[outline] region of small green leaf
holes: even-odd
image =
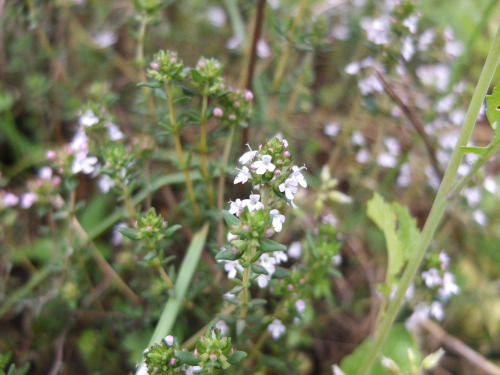
[[[236,351],[229,356],[228,355],[227,361],[232,365],[234,365],[238,363],[247,357],[247,353],[242,351]]]
[[[193,366],[197,365],[200,361],[200,359],[198,358],[192,353],[188,351],[179,351],[175,353],[175,357],[184,364],[188,365]]]
[[[275,266],[275,270],[272,276],[273,279],[282,279],[290,277],[290,272],[286,269],[282,267],[278,266]]]
[[[222,210],[222,215],[226,223],[229,227],[234,226],[238,226],[241,222],[242,221],[228,211],[224,210]]]
[[[261,265],[257,264],[252,264],[251,267],[252,271],[256,274],[261,275],[267,275],[269,274],[267,270]]]
[[[235,295],[239,293],[243,290],[243,286],[237,286],[233,288],[228,292],[231,294]]]
[[[481,156],[484,155],[487,150],[487,148],[485,147],[467,146],[462,146],[461,149],[462,153],[466,154],[469,153],[477,154]]]
[[[226,249],[217,253],[215,257],[216,260],[230,260],[232,261],[238,259],[241,255],[242,254],[236,253],[231,249]]]
[[[192,77],[194,82],[198,83],[202,83],[203,81],[203,77],[196,69],[192,69],[191,72]]]
[[[182,227],[181,225],[177,224],[170,226],[165,230],[163,230],[160,232],[166,236],[166,237],[170,237],[171,236]]]
[[[494,131],[496,136],[498,125],[500,122],[500,83],[493,90],[491,95],[486,95],[486,102],[487,106],[486,113],[488,119]]]
[[[176,98],[173,102],[176,103],[185,103],[191,99],[191,97],[189,96],[184,96]]]
[[[259,241],[260,243],[260,250],[263,252],[284,251],[288,250],[286,246],[274,241],[267,238],[264,238]]]
[[[137,240],[139,231],[138,229],[124,227],[121,227],[117,228],[118,231],[119,232],[126,237],[133,240]]]
[[[161,82],[155,81],[150,81],[148,82],[141,82],[137,84],[137,86],[142,87],[146,87],[155,89],[160,88],[163,86]]]
[[[251,300],[250,303],[253,306],[261,306],[267,304],[267,300],[260,298],[255,298]]]

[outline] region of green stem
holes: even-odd
[[[201,118],[200,129],[201,127],[200,142],[199,149],[201,161],[201,169],[203,177],[207,184],[207,196],[209,205],[213,204],[214,197],[213,188],[210,178],[208,167],[207,152],[207,135],[206,122],[207,118],[208,98],[208,87],[205,87],[202,94],[202,101]]]
[[[485,63],[466,114],[463,127],[447,168],[445,174],[422,232],[411,251],[411,256],[399,284],[395,295],[388,308],[374,342],[358,370],[357,375],[367,375],[379,353],[387,337],[395,319],[404,301],[406,291],[417,273],[421,262],[449,203],[447,196],[454,181],[462,158],[461,147],[466,145],[471,135],[477,116],[494,74],[500,58],[500,29],[499,27]]]
[[[181,168],[183,172],[186,184],[188,195],[192,203],[193,207],[194,214],[197,221],[201,220],[200,212],[197,203],[191,178],[187,167],[183,149],[179,133],[179,125],[176,118],[174,102],[173,95],[173,90],[172,83],[168,82],[165,87],[167,93],[170,117],[170,121],[172,126],[172,131],[174,138],[175,146]]]
[[[235,130],[235,126],[233,124],[230,128],[230,133],[226,139],[220,168],[218,188],[218,212],[222,211],[224,203],[225,172],[226,170],[231,148]],[[224,237],[224,222],[221,216],[218,223],[218,246],[221,247],[223,243]]]

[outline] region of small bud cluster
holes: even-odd
[[[238,90],[226,94],[220,98],[218,105],[214,110],[214,116],[222,118],[230,125],[237,125],[245,127],[248,126],[249,119],[252,112],[252,106],[253,94],[250,90],[242,91]],[[218,111],[218,115],[216,114],[216,110]]]
[[[217,60],[213,58],[206,58],[202,57],[196,64],[195,68],[191,69],[192,83],[191,81],[192,86],[201,90],[204,90],[206,94],[214,95],[222,92],[225,88],[221,75],[223,70],[223,65]]]
[[[196,340],[196,349],[192,351],[188,351],[182,348],[174,337],[170,335],[166,337],[162,342],[147,349],[144,353],[144,363],[147,368],[148,375],[173,374],[181,374],[206,373],[203,369],[220,369],[225,370],[238,363],[246,357],[246,353],[239,351],[234,351],[231,345],[231,338],[227,337],[222,337],[219,330],[216,329],[212,330],[208,330],[206,335]]]
[[[182,61],[178,56],[177,52],[167,50],[167,51],[161,50],[155,55],[148,71],[148,76],[159,82],[165,83],[174,80],[179,79],[183,79],[185,76],[184,65]]]
[[[147,248],[155,250],[159,248],[159,243],[164,239],[172,236],[174,232],[178,230],[181,227],[178,225],[168,226],[168,224],[161,215],[157,214],[155,209],[153,207],[144,215],[139,216],[134,226],[134,228],[122,227],[117,228],[118,231],[127,237],[133,240],[139,240],[143,241]]]

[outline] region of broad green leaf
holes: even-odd
[[[241,220],[239,219],[228,211],[224,210],[222,210],[222,215],[228,227],[240,225]]]
[[[171,236],[182,227],[181,225],[177,224],[170,226],[165,230],[163,230],[160,232],[166,236],[166,237],[170,237]]]
[[[178,351],[175,353],[175,357],[181,362],[188,365],[193,366],[197,365],[200,361],[201,360],[192,353],[188,351]]]
[[[411,249],[413,244],[415,244],[420,234],[420,232],[418,228],[416,219],[412,217],[410,213],[406,207],[399,204],[393,201],[392,206],[397,216],[398,220],[398,224],[397,235],[399,239],[403,246],[403,251],[404,261],[408,260],[411,254]]]
[[[420,363],[421,354],[419,348],[412,335],[408,332],[403,324],[395,324],[392,328],[383,346],[380,354],[385,356],[394,360],[404,375],[411,372],[411,364],[408,355],[408,349],[412,350],[415,356],[416,363]],[[343,372],[347,375],[356,374],[359,367],[373,343],[372,339],[368,338],[351,354],[343,359],[340,366]],[[380,360],[377,360],[369,373],[371,375],[393,375],[390,371],[382,367]]]
[[[206,241],[209,226],[207,222],[198,233],[194,235],[188,248],[179,270],[177,279],[174,288],[174,293],[167,301],[159,321],[151,338],[149,346],[159,343],[166,335],[170,333],[175,323],[187,291],[192,279]]]
[[[486,102],[487,106],[486,113],[488,119],[494,131],[496,136],[498,125],[500,122],[500,83],[493,90],[491,95],[486,95]]]
[[[264,238],[259,241],[260,243],[260,250],[263,252],[284,251],[288,250],[286,246],[272,240],[265,238]]]
[[[367,215],[384,233],[388,254],[387,281],[390,281],[400,270],[404,262],[403,253],[403,246],[396,233],[396,215],[390,204],[386,203],[376,192],[371,200],[367,204]]]

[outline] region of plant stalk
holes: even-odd
[[[404,301],[405,294],[415,276],[424,257],[427,249],[449,203],[447,196],[455,179],[462,157],[461,147],[466,145],[471,135],[484,98],[486,95],[500,58],[500,27],[499,27],[480,76],[467,111],[461,132],[433,204],[427,220],[421,233],[416,243],[411,250],[411,256],[403,274],[395,295],[388,308],[382,320],[381,325],[374,342],[358,370],[357,375],[367,375],[380,352],[396,317]]]

